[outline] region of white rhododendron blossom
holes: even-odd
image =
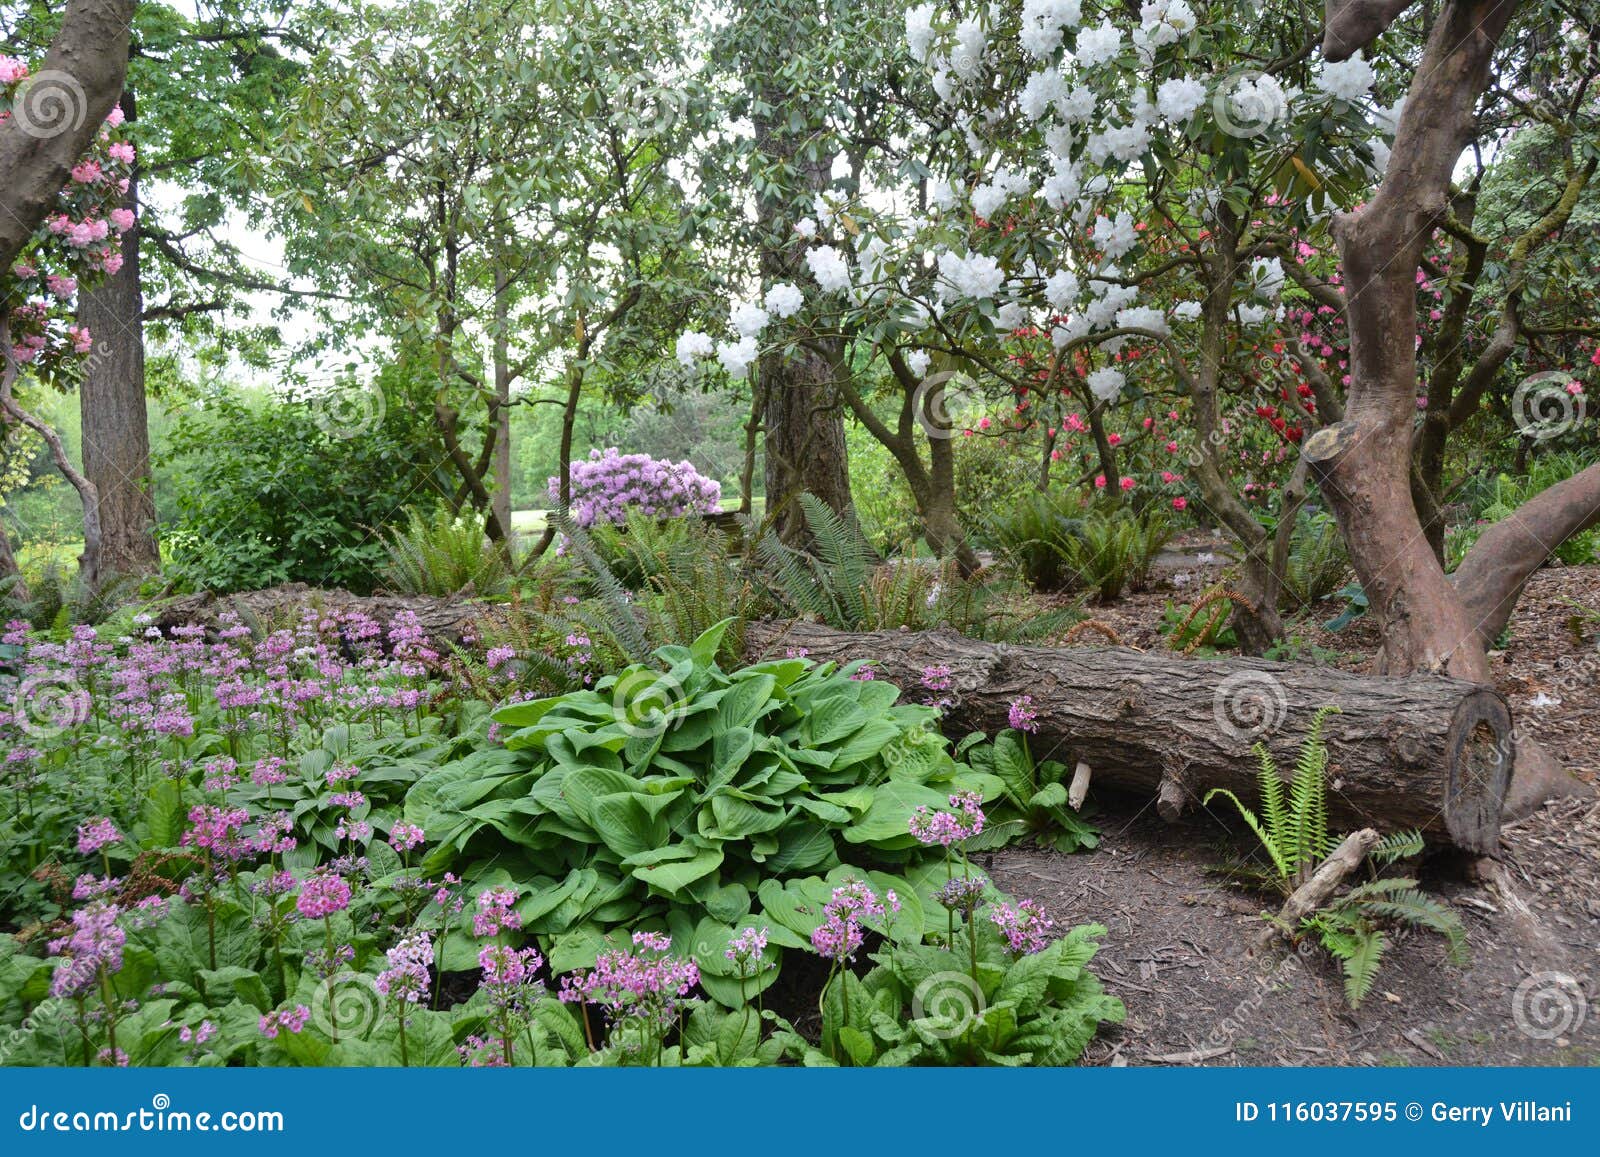
[[[960,21],[955,30],[956,46],[949,59],[949,70],[964,83],[973,83],[983,74],[987,48],[986,35],[981,21],[975,17]]]
[[[1282,291],[1285,276],[1280,260],[1276,258],[1255,258],[1251,264],[1250,276],[1255,292],[1269,300],[1277,298]]]
[[[1005,274],[994,257],[986,255],[969,253],[963,256],[947,251],[939,255],[938,266],[941,282],[941,293],[947,287],[954,290],[956,295],[979,301],[992,299],[1005,281]]]
[[[758,346],[754,337],[745,336],[734,342],[719,343],[717,350],[717,357],[723,368],[731,378],[740,379],[746,375],[748,368],[758,357]]]
[[[1091,372],[1087,377],[1087,384],[1094,397],[1108,404],[1117,401],[1125,384],[1125,377],[1120,371],[1107,367]]]
[[[800,311],[804,304],[804,294],[791,283],[781,282],[773,285],[766,292],[764,299],[765,308],[771,316],[781,319],[790,318]]]
[[[851,273],[847,259],[834,247],[825,245],[809,250],[806,255],[807,266],[823,292],[847,291],[851,285]]]
[[[980,218],[991,219],[1012,195],[1028,193],[1032,184],[1026,174],[1001,167],[989,181],[976,187],[972,192],[971,202],[974,211]]]
[[[1138,238],[1130,212],[1122,211],[1113,219],[1101,216],[1096,219],[1092,238],[1109,260],[1116,260],[1131,250]]]
[[[1288,95],[1276,79],[1266,73],[1252,78],[1245,78],[1228,92],[1228,111],[1237,121],[1264,131],[1281,121],[1287,121],[1290,111]]]
[[[924,63],[928,61],[935,34],[933,23],[934,5],[929,3],[915,6],[908,10],[905,18],[907,47],[912,58],[920,63]]]
[[[818,229],[816,221],[810,217],[803,217],[794,224],[794,231],[803,238],[808,239],[814,238],[817,234]]]
[[[1252,303],[1243,303],[1237,307],[1237,312],[1240,323],[1245,326],[1254,326],[1262,323],[1271,315],[1271,311],[1263,306]]]
[[[1065,309],[1079,296],[1080,290],[1079,278],[1070,271],[1063,270],[1055,273],[1046,281],[1045,288],[1046,299],[1053,308]]]
[[[1036,59],[1047,59],[1062,45],[1064,30],[1077,27],[1081,20],[1081,0],[1024,0],[1021,16],[1021,28],[1019,42],[1024,51]]]
[[[1185,0],[1156,0],[1141,6],[1141,30],[1145,35],[1146,44],[1151,47],[1159,47],[1174,43],[1182,36],[1192,31],[1197,23],[1193,10]]]
[[[686,367],[692,367],[697,359],[708,357],[714,352],[713,339],[705,333],[691,330],[680,335],[676,344],[676,356],[679,363]]]
[[[1078,34],[1075,51],[1076,62],[1082,67],[1091,68],[1112,60],[1120,53],[1124,39],[1123,33],[1108,19],[1096,27],[1085,29]]]
[[[1346,60],[1336,63],[1323,61],[1313,81],[1317,90],[1332,98],[1349,102],[1357,101],[1369,95],[1377,79],[1375,72],[1359,51]]]
[[[1053,347],[1059,350],[1069,343],[1077,341],[1087,336],[1091,329],[1087,316],[1079,315],[1062,320],[1051,329],[1051,336]]]
[[[1201,303],[1194,301],[1184,301],[1173,307],[1172,314],[1179,319],[1189,321],[1196,320],[1201,316],[1202,310]]]
[[[926,350],[916,349],[908,352],[905,356],[905,362],[912,372],[919,377],[925,376],[931,362],[931,356]]]
[[[1067,93],[1067,86],[1058,69],[1051,67],[1031,74],[1019,97],[1019,104],[1025,116],[1030,120],[1039,120],[1054,109]]]
[[[769,313],[754,302],[738,302],[730,312],[730,327],[741,337],[757,338],[769,322]]]
[[[1151,307],[1131,307],[1119,311],[1115,318],[1116,328],[1139,329],[1163,336],[1170,334],[1170,328],[1162,311]]]
[[[1187,78],[1173,78],[1162,82],[1157,89],[1156,107],[1162,117],[1173,123],[1182,123],[1190,119],[1206,100],[1207,91],[1204,82]]]

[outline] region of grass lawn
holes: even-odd
[[[541,509],[516,510],[512,514],[512,527],[519,535],[535,535],[543,532],[546,527],[549,511]],[[764,515],[765,507],[764,497],[755,497],[752,502],[752,514],[758,520]],[[722,509],[726,511],[738,510],[739,500],[737,496],[722,498],[721,503]]]

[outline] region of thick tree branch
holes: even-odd
[[[53,205],[70,172],[92,141],[123,90],[128,55],[129,31],[136,0],[69,0],[59,29],[39,69],[25,85],[15,113],[0,125],[0,270],[9,270]]]
[[[1594,465],[1538,494],[1517,508],[1512,514],[1486,529],[1451,577],[1481,640],[1486,647],[1502,632],[1526,582],[1560,544],[1572,536],[1600,522],[1600,465]]]
[[[1372,44],[1414,0],[1326,0],[1322,52],[1327,61],[1342,61]]]

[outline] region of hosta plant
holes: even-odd
[[[592,687],[495,711],[503,745],[439,766],[409,790],[404,815],[437,841],[427,866],[457,870],[471,882],[492,870],[511,871],[529,890],[519,910],[525,928],[553,938],[552,959],[563,965],[591,960],[607,930],[655,916],[711,921],[730,936],[740,922],[764,911],[769,890],[787,878],[829,873],[847,865],[905,871],[920,858],[907,822],[919,807],[943,807],[952,791],[971,791],[988,800],[1005,790],[999,778],[957,762],[936,727],[936,709],[898,702],[899,688],[874,678],[858,663],[840,668],[794,656],[725,673],[714,660],[726,622],[704,633],[689,647],[661,647],[656,665],[636,664],[599,679]],[[471,946],[446,939],[441,950],[453,967]]]

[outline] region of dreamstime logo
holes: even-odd
[[[624,78],[616,90],[614,121],[623,130],[647,136],[664,134],[674,126],[687,110],[688,98],[681,88],[661,84],[647,73],[637,73]]]
[[[1523,1035],[1536,1040],[1552,1040],[1575,1031],[1581,1027],[1587,1016],[1587,1000],[1580,983],[1573,977],[1563,972],[1542,972],[1531,975],[1519,984],[1512,997],[1512,1016],[1517,1028]]]
[[[1546,441],[1574,430],[1585,418],[1585,400],[1582,392],[1572,393],[1568,387],[1573,381],[1572,374],[1560,371],[1546,371],[1529,376],[1518,385],[1512,396],[1512,414],[1514,423],[1522,434],[1537,441]]]
[[[1217,685],[1213,698],[1214,718],[1220,730],[1229,737],[1242,742],[1250,741],[1265,735],[1276,729],[1287,715],[1288,705],[1287,695],[1281,683],[1269,673],[1258,671],[1242,671],[1229,676]]]
[[[16,723],[26,734],[40,739],[50,739],[85,722],[90,712],[91,700],[89,692],[81,687],[70,674],[58,672],[31,676],[18,685],[12,697],[13,716]]]
[[[918,423],[930,439],[946,440],[973,426],[982,412],[981,398],[975,383],[960,371],[941,371],[926,378],[916,387],[912,399],[913,412]]]
[[[382,390],[368,387],[353,387],[333,390],[317,396],[314,402],[316,424],[329,436],[341,440],[347,440],[368,432],[382,423],[386,412],[386,404]]]
[[[15,122],[26,135],[39,139],[49,139],[67,132],[77,131],[83,126],[87,113],[87,97],[81,85],[71,74],[56,70],[44,70],[24,80],[15,95],[12,110]]]
[[[956,971],[944,971],[927,976],[915,989],[912,1002],[912,1019],[920,1021],[932,1019],[935,1023],[921,1025],[921,1031],[938,1039],[952,1039],[966,1035],[983,1016],[986,1006],[983,994],[977,982],[967,973]]]
[[[1287,119],[1289,108],[1287,96],[1274,77],[1256,70],[1239,70],[1230,74],[1219,83],[1213,95],[1212,108],[1215,120],[1224,134],[1241,139],[1251,139],[1267,132],[1277,123]]]
[[[344,971],[318,984],[311,1002],[311,1022],[332,1040],[364,1036],[382,1017],[383,999],[376,987],[376,978],[370,974]]]
[[[664,733],[681,719],[687,697],[682,685],[672,674],[640,669],[620,676],[613,690],[613,716],[620,729],[629,736],[637,738],[651,738]]]

